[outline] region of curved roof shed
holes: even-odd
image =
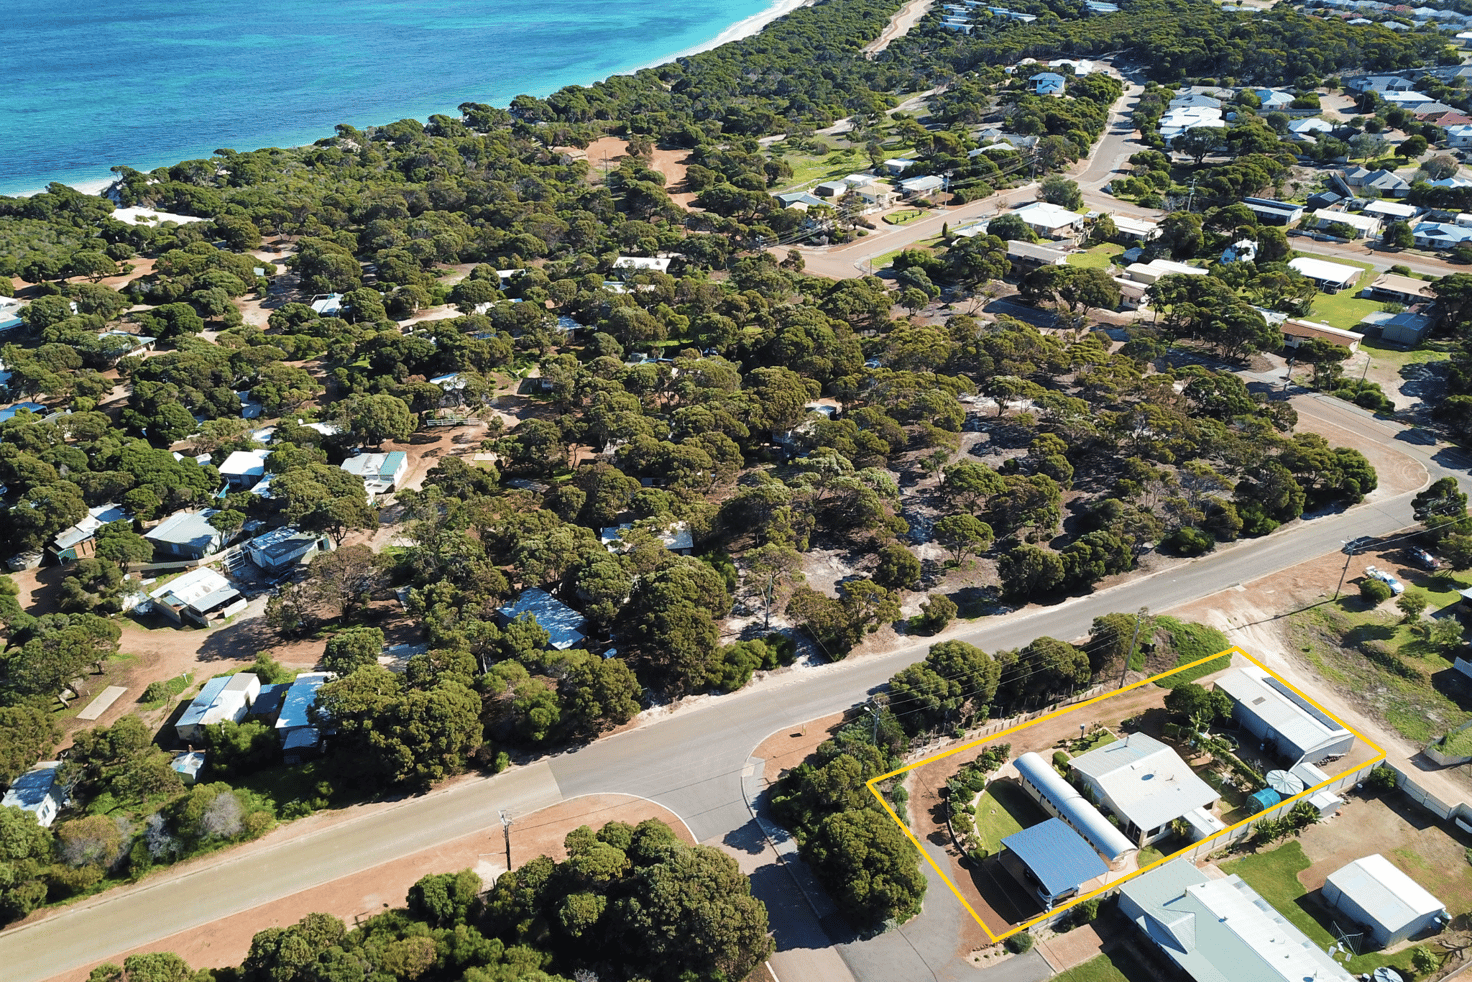
[[[1060,818],[1073,828],[1106,859],[1113,863],[1136,850],[1136,846],[1093,805],[1036,753],[1029,752],[1019,757],[1014,764],[1024,781],[1038,791]]]

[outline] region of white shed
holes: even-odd
[[[1364,928],[1377,946],[1385,947],[1407,939],[1424,931],[1437,929],[1447,917],[1444,905],[1421,886],[1378,853],[1354,861],[1327,877],[1323,890],[1323,899],[1333,908]]]

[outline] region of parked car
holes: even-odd
[[[1413,547],[1407,550],[1410,560],[1419,567],[1426,570],[1438,570],[1441,564],[1438,559],[1426,550],[1418,547]]]
[[[1374,566],[1366,566],[1366,573],[1367,575],[1385,582],[1391,589],[1393,595],[1400,595],[1404,593],[1405,587],[1395,576],[1388,572],[1381,570]]]

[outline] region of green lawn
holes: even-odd
[[[983,846],[990,854],[1000,850],[1002,839],[1046,819],[1046,814],[1015,782],[997,781],[992,783],[977,801],[975,811],[977,832]]]
[[[1222,870],[1239,876],[1290,922],[1320,947],[1326,949],[1336,942],[1326,923],[1320,923],[1318,904],[1307,901],[1307,892],[1296,876],[1311,865],[1299,842],[1290,841],[1270,851],[1259,853],[1221,864]],[[1388,957],[1379,952],[1370,952],[1350,959],[1344,966],[1353,974],[1369,973],[1386,964],[1403,971],[1409,968],[1411,959],[1410,948]]]
[[[1450,359],[1454,345],[1448,341],[1428,341],[1417,347],[1409,350],[1386,344],[1378,339],[1368,338],[1361,343],[1361,348],[1369,353],[1372,360],[1372,369],[1388,367],[1398,370],[1408,365],[1445,361]]]
[[[1056,976],[1057,982],[1155,982],[1159,975],[1150,968],[1140,963],[1132,953],[1121,946],[1112,951],[1099,955]]]
[[[1382,310],[1383,304],[1379,301],[1361,299],[1356,295],[1379,275],[1370,264],[1334,256],[1316,256],[1310,253],[1298,253],[1302,255],[1342,265],[1358,267],[1364,271],[1354,285],[1336,294],[1320,293],[1313,303],[1310,318],[1342,329],[1353,330],[1367,315]]]
[[[886,224],[895,225],[902,225],[925,216],[928,213],[922,209],[907,209],[883,216],[883,220]]]
[[[1113,243],[1105,243],[1091,248],[1086,251],[1068,254],[1067,263],[1077,267],[1106,269],[1112,264],[1113,260],[1125,251],[1124,246]]]
[[[1438,747],[1441,752],[1449,756],[1472,756],[1472,726],[1446,736]]]

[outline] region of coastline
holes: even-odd
[[[802,7],[813,5],[818,0],[775,0],[770,6],[728,27],[710,39],[637,67],[605,76],[630,75],[756,35],[772,22]],[[109,169],[106,176],[62,183],[83,194],[102,195],[117,179]],[[18,198],[29,197],[46,191],[44,185],[30,189],[0,194],[0,196]],[[585,81],[563,83],[587,86],[603,79],[599,78]]]

